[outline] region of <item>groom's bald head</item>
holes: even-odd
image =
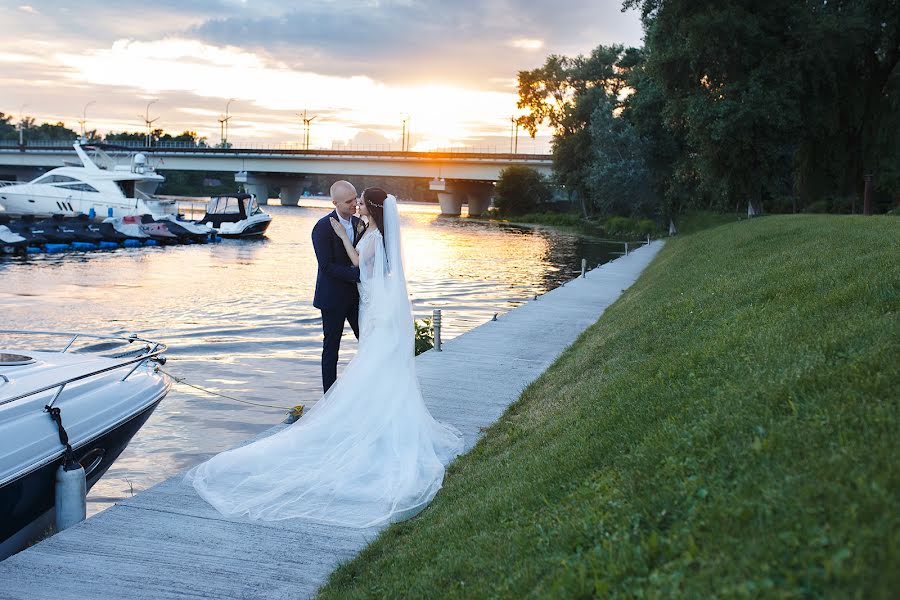
[[[345,180],[338,180],[330,187],[330,195],[333,203],[337,211],[342,218],[349,219],[356,211],[356,201],[357,195],[356,188],[349,182]]]

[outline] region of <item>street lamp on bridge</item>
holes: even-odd
[[[152,119],[149,118],[149,112],[150,106],[158,101],[158,99],[154,99],[149,101],[147,105],[145,110],[144,121],[147,128],[146,140],[145,143],[148,148],[152,145],[152,124],[157,121],[159,117]],[[86,113],[86,106],[85,111]]]
[[[230,104],[236,99],[232,98],[227,101],[226,106],[225,113],[224,117],[218,119],[220,126],[220,143],[223,148],[227,147],[228,127],[228,123],[231,118],[229,114],[229,110]]]
[[[510,117],[511,123],[511,129],[510,152],[516,154],[517,154],[518,131],[520,124],[518,118],[514,115]]]
[[[305,108],[302,116],[298,114],[301,118],[304,125],[304,149],[307,150],[309,149],[311,123],[318,115],[307,118],[307,111]]]
[[[88,107],[96,103],[96,101],[91,101],[84,105],[82,118],[79,122],[81,126],[81,136],[82,142],[87,142],[86,135],[86,111]]]
[[[401,147],[401,151],[409,151],[409,132],[408,123],[410,119],[410,116],[407,112],[402,115],[402,124]]]

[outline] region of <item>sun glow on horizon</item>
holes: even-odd
[[[289,137],[299,139],[303,124],[293,115],[306,109],[318,117],[311,130],[315,145],[326,146],[348,142],[361,132],[372,132],[399,143],[403,116],[408,115],[411,147],[422,150],[465,145],[466,140],[486,136],[508,136],[508,115],[515,111],[516,93],[469,89],[431,83],[407,86],[391,86],[364,76],[342,77],[295,70],[265,57],[234,46],[216,46],[189,39],[170,38],[156,41],[119,40],[110,47],[77,53],[58,52],[49,58],[66,68],[69,80],[83,84],[133,88],[149,96],[161,98],[160,109],[167,93],[185,93],[208,99],[221,99],[223,103],[235,97],[231,115],[251,111],[254,116],[238,126],[241,119],[235,119],[230,137],[270,137],[270,127],[257,127],[264,111],[285,111],[274,125]],[[216,138],[214,111],[187,106],[182,102],[178,112],[212,121],[205,133]]]

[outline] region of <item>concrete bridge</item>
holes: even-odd
[[[173,145],[121,147],[129,152],[142,152],[148,156],[150,164],[159,170],[229,171],[235,173],[235,180],[265,204],[271,186],[279,186],[281,203],[285,205],[296,205],[309,182],[308,175],[381,176],[422,178],[430,180],[430,189],[437,192],[442,214],[460,215],[462,204],[467,203],[469,215],[480,215],[489,207],[494,184],[503,169],[510,166],[528,166],[548,176],[551,172],[552,162],[551,155],[461,151],[414,152],[403,151],[329,150],[305,150],[290,148],[219,148]],[[62,143],[50,145],[0,146],[0,178],[30,179],[44,169],[62,166],[65,161],[78,161],[74,149]]]

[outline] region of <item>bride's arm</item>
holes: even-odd
[[[357,251],[353,246],[352,242],[348,237],[345,229],[335,218],[331,217],[330,220],[332,226],[335,232],[342,241],[348,256],[350,259],[354,267],[359,267],[359,255]]]

